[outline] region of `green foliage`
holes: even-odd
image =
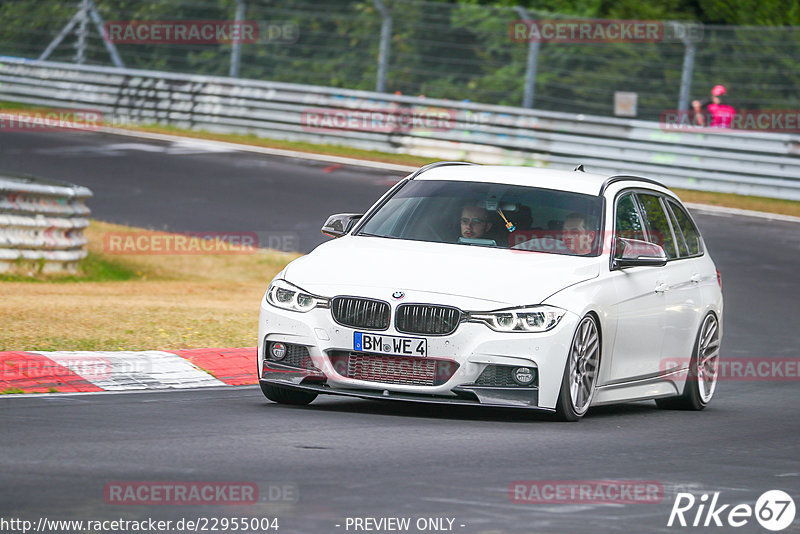
[[[795,0],[738,0],[734,2],[727,0],[698,0],[699,5],[705,22],[735,25],[766,26],[800,25],[800,4]]]
[[[48,274],[42,273],[43,264],[39,262],[29,263],[18,263],[13,274],[0,274],[0,282],[90,282],[123,281],[141,278],[136,271],[120,261],[112,260],[90,251],[87,256],[79,263],[78,274]]]
[[[745,25],[750,27],[706,26],[702,41],[698,43],[691,97],[705,98],[712,86],[721,83],[729,87],[729,102],[741,110],[762,107],[791,109],[800,106],[796,89],[800,84],[800,31],[782,26],[800,25],[800,3],[795,0],[535,0],[484,0],[440,1],[384,0],[393,17],[387,86],[388,92],[515,106],[521,105],[529,45],[510,40],[508,24],[521,17],[512,7],[523,4],[534,18],[592,18],[699,21],[704,23]],[[375,89],[382,18],[371,0],[247,0],[246,20],[296,25],[300,39],[295,43],[262,42],[242,45],[241,76],[245,78],[366,90]],[[685,48],[682,43],[542,43],[539,53],[534,106],[539,109],[606,115],[612,115],[615,91],[631,91],[639,94],[639,118],[657,119],[663,111],[676,108]],[[75,4],[52,0],[0,0],[0,55],[37,57],[75,12]],[[119,51],[128,67],[226,76],[231,61],[231,45],[119,45]],[[236,0],[95,0],[105,21],[148,20],[233,20]],[[110,65],[108,54],[92,25],[87,54],[89,63]],[[50,59],[72,61],[75,53],[75,35],[70,35]]]

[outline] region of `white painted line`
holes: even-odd
[[[224,382],[220,381],[183,358],[172,353],[156,351],[56,351],[54,352],[32,352],[44,356],[67,368],[91,383],[107,391],[165,389],[180,389],[219,386],[226,386]]]
[[[751,217],[788,222],[800,223],[800,217],[750,210],[692,203],[683,204],[689,209],[701,211],[712,215],[725,216],[742,216]]]
[[[408,173],[415,171],[418,167],[402,165],[337,156],[317,154],[306,152],[271,148],[213,140],[202,139],[203,143],[208,147],[215,147],[219,150],[233,150],[285,157],[289,157],[330,163],[334,163]],[[194,138],[174,135],[134,131],[116,128],[103,127],[99,130],[104,133],[172,142],[179,142],[183,143]]]

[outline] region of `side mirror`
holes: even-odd
[[[351,230],[358,220],[362,218],[364,214],[337,214],[329,216],[321,230],[323,234],[336,238],[344,236]]]
[[[613,268],[618,269],[627,267],[644,266],[662,266],[666,265],[667,261],[665,250],[660,245],[636,239],[617,238],[615,257],[613,261]]]

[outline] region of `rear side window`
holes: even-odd
[[[683,208],[673,201],[668,201],[671,210],[674,215],[677,222],[676,235],[679,231],[682,235],[687,247],[689,255],[698,255],[702,253],[701,241],[699,232],[689,216]]]
[[[642,205],[644,213],[645,224],[648,234],[648,241],[659,245],[663,247],[669,260],[677,258],[677,250],[674,241],[671,227],[667,215],[662,206],[659,196],[649,194],[639,193],[638,196]]]
[[[689,251],[682,233],[681,232],[672,209],[667,209],[667,213],[669,217],[678,250],[679,257],[683,258],[687,257],[691,255]]]

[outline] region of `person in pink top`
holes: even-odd
[[[692,105],[695,126],[707,126],[723,128],[732,128],[733,121],[737,111],[732,106],[722,103],[722,97],[727,93],[726,88],[722,85],[717,85],[712,88],[711,95],[711,101],[702,102],[698,100],[693,100]],[[708,120],[702,112],[702,107],[706,107],[710,116],[710,124],[707,124]]]
[[[732,106],[722,103],[722,96],[726,94],[726,88],[721,85],[716,85],[712,90],[712,102],[707,106],[712,118],[711,127],[731,128],[736,111]]]

